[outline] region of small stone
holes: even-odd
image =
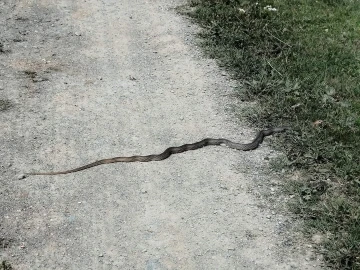
[[[319,234],[314,234],[311,239],[312,239],[312,240],[314,243],[319,244],[323,241],[323,236]]]
[[[38,78],[34,78],[31,80],[35,83],[40,82],[48,81],[50,80],[44,77],[36,77]]]
[[[220,187],[222,189],[227,190],[228,189],[225,185],[221,184]]]
[[[103,254],[99,254],[99,257],[104,257],[104,255]]]
[[[17,178],[19,179],[17,180],[25,179],[26,177],[26,175],[24,174],[19,174]]]
[[[81,33],[77,32],[73,33],[77,36],[81,36]]]

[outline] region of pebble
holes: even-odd
[[[17,180],[25,179],[26,177],[26,175],[24,174],[19,174],[17,178],[19,179]]]
[[[227,187],[222,184],[220,184],[220,188],[223,189],[227,189]]]
[[[323,239],[322,235],[318,234],[314,234],[311,239],[312,239],[313,242],[317,244],[320,244],[323,240]]]

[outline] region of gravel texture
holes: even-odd
[[[197,28],[173,10],[181,1],[154,0],[118,1],[112,0],[46,1],[24,0],[0,0],[0,99],[9,105],[0,112],[0,201],[1,205],[0,244],[1,260],[6,260],[16,269],[279,269],[320,269],[320,263],[309,244],[305,244],[293,230],[294,225],[291,218],[277,211],[276,204],[281,204],[283,198],[276,195],[281,176],[268,171],[268,162],[277,154],[268,147],[269,139],[256,151],[242,152],[224,147],[211,147],[172,156],[161,162],[104,165],[70,175],[25,177],[24,172],[70,169],[99,159],[117,156],[159,153],[168,147],[194,142],[207,137],[222,137],[241,142],[249,142],[257,132],[234,120],[232,108],[238,101],[233,99],[232,88],[235,84],[214,62],[202,56],[194,38]],[[265,191],[271,191],[273,204],[263,196]]]

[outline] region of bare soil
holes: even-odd
[[[275,194],[284,175],[269,172],[268,162],[278,154],[267,146],[270,138],[256,151],[242,152],[222,147],[209,147],[173,156],[163,162],[116,164],[101,166],[70,175],[22,177],[24,172],[62,170],[76,167],[102,158],[158,153],[168,147],[198,141],[206,137],[222,137],[241,142],[249,142],[257,132],[235,119],[232,107],[237,102],[232,95],[232,87],[236,84],[212,61],[203,57],[196,46],[194,35],[197,27],[175,13],[174,8],[183,2],[162,0],[146,1],[52,0],[46,1],[6,0],[0,2],[0,98],[7,106],[0,113],[0,202],[1,206],[0,243],[0,259],[8,261],[14,269],[297,269],[320,269],[319,258],[313,254],[311,245],[305,244],[293,229],[296,224],[293,219],[279,210],[286,198]]]

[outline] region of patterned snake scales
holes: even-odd
[[[255,139],[251,143],[245,144],[236,143],[226,139],[221,138],[217,139],[207,138],[195,143],[189,144],[185,144],[181,146],[177,147],[170,147],[160,154],[156,155],[139,156],[121,157],[117,157],[106,159],[99,160],[89,164],[76,168],[64,171],[54,172],[38,172],[26,173],[26,175],[54,175],[67,174],[76,172],[80,171],[104,164],[107,164],[119,162],[141,162],[160,161],[168,158],[173,154],[181,153],[186,151],[199,149],[206,146],[215,145],[225,145],[231,148],[244,151],[255,150],[263,141],[264,137],[272,135],[272,134],[282,132],[289,129],[288,127],[277,127],[259,131]]]

